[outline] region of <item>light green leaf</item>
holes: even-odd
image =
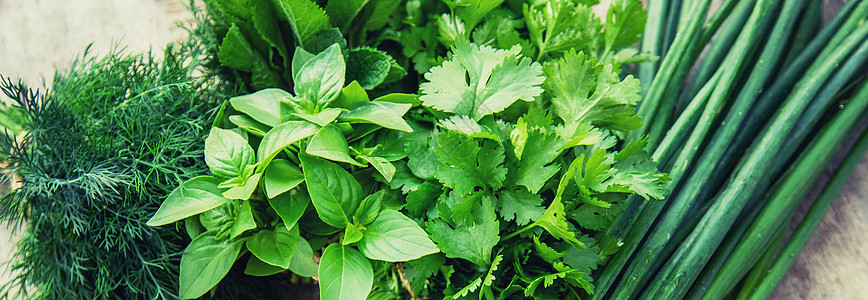
[[[269,229],[263,229],[252,236],[247,242],[247,249],[257,257],[264,262],[285,269],[289,268],[290,262],[300,237],[298,229],[295,227],[291,230],[287,230],[285,226],[276,226],[273,230]]]
[[[228,118],[231,123],[235,125],[249,133],[262,137],[272,128],[267,125],[261,123],[246,115],[233,115]]]
[[[191,179],[183,183],[172,191],[160,207],[152,218],[148,220],[147,225],[152,226],[159,226],[167,224],[193,216],[220,206],[230,200],[222,196],[222,192],[217,186],[221,180],[214,177],[208,176],[199,176]]]
[[[393,164],[386,159],[381,157],[358,156],[363,160],[369,163],[385,178],[387,182],[391,182],[391,181],[395,174],[396,170]]]
[[[320,287],[320,297],[323,299],[346,300],[361,300],[366,299],[367,295],[371,292],[373,284],[373,271],[369,260],[356,250],[349,246],[345,246],[334,243],[329,245],[323,253],[319,267]]]
[[[246,231],[254,229],[257,227],[253,216],[250,201],[240,201],[242,202],[236,215],[235,221],[231,229],[231,238],[234,239]]]
[[[336,100],[335,105],[337,107],[348,109],[351,109],[361,104],[366,103],[370,101],[366,92],[357,81],[353,81],[342,89],[340,94]]]
[[[413,131],[403,118],[403,115],[413,106],[410,104],[389,102],[383,101],[371,101],[357,106],[348,112],[341,115],[340,120],[352,123],[369,123],[379,125],[386,128],[408,132]]]
[[[231,98],[230,103],[234,109],[247,115],[257,121],[268,126],[273,127],[278,126],[289,115],[289,111],[281,104],[282,100],[292,97],[289,93],[280,89],[272,88],[258,91],[254,93]]]
[[[522,189],[516,190],[504,190],[499,193],[500,207],[500,214],[506,222],[515,220],[517,225],[522,226],[540,218],[544,214],[545,209],[542,205],[543,199],[537,194],[532,193]]]
[[[352,223],[348,223],[345,229],[343,237],[341,240],[341,245],[349,245],[358,242],[364,235],[364,231],[363,231],[365,227],[360,225],[355,225]]]
[[[259,168],[266,168],[270,161],[285,148],[290,145],[316,133],[319,128],[314,124],[304,121],[288,121],[271,129],[263,138],[259,145],[257,156],[260,163]]]
[[[241,135],[230,130],[225,130],[218,128],[212,128],[208,137],[205,142],[205,159],[206,163],[213,174],[222,179],[226,179],[243,176],[245,167],[254,164],[256,159],[253,150],[245,139]]]
[[[432,240],[437,243],[438,248],[448,257],[453,258],[462,258],[481,266],[489,266],[491,262],[491,255],[493,248],[500,239],[499,233],[500,229],[499,222],[491,205],[488,201],[483,201],[483,205],[477,209],[475,219],[475,224],[470,226],[460,225],[453,227],[447,223],[441,220],[430,221],[426,224]]]
[[[325,13],[317,4],[309,0],[272,0],[277,11],[277,15],[279,19],[288,21],[301,45],[303,46],[312,41],[320,31],[324,30],[330,27],[328,16]]]
[[[254,255],[251,255],[249,258],[244,271],[244,274],[253,276],[257,276],[261,277],[273,275],[282,272],[286,270],[286,269],[266,263],[261,260]]]
[[[561,152],[564,142],[559,138],[557,134],[548,132],[543,128],[528,128],[526,123],[521,117],[511,134],[511,139],[514,145],[516,157],[519,158],[518,167],[516,171],[508,175],[513,176],[516,184],[526,187],[532,193],[537,193],[553,175],[557,173],[560,169],[560,165],[556,163],[552,163],[558,156]]]
[[[291,69],[292,73],[291,74],[293,82],[297,80],[299,72],[305,64],[307,62],[315,57],[315,54],[311,53],[303,48],[301,47],[297,47],[293,55],[291,63]]]
[[[421,102],[416,94],[396,93],[389,93],[391,94],[384,95],[373,100],[374,101],[380,102],[403,103],[410,104],[414,106],[422,104]]]
[[[346,71],[346,66],[343,55],[339,46],[334,44],[304,63],[304,64],[299,70],[295,82],[294,89],[296,96],[306,99],[311,102],[316,104],[316,108],[324,108],[336,98],[344,84]]]
[[[304,181],[304,176],[300,169],[288,160],[280,159],[273,159],[264,172],[263,180],[266,196],[270,199],[275,197],[278,195],[288,191],[297,186]]]
[[[259,181],[262,175],[261,173],[256,173],[247,178],[247,179],[243,185],[230,188],[224,192],[223,191],[223,196],[230,199],[240,199],[245,200],[249,199],[255,190],[258,186]]]
[[[575,233],[569,230],[569,226],[564,214],[564,207],[559,197],[548,207],[542,216],[533,223],[534,225],[542,227],[551,235],[568,243],[577,248],[583,248],[586,246],[583,243],[576,239]]]
[[[287,229],[291,229],[298,221],[302,216],[307,207],[311,201],[308,195],[295,191],[292,191],[280,194],[273,198],[269,198],[268,202],[282,220]]]
[[[303,154],[299,156],[301,161],[306,184],[313,204],[321,220],[329,225],[340,228],[344,228],[358,207],[362,198],[362,191],[361,186],[351,174],[341,167],[333,163],[311,156]]]
[[[642,32],[647,19],[646,13],[642,3],[634,0],[615,0],[610,4],[604,28],[606,49],[610,50],[614,50],[621,47],[627,47],[632,46],[640,41]]]
[[[329,108],[323,110],[316,114],[310,114],[302,112],[292,114],[293,115],[320,126],[325,126],[329,124],[335,120],[344,110],[340,109]]]
[[[361,167],[365,166],[348,155],[349,151],[346,138],[338,127],[334,124],[330,124],[322,127],[310,141],[305,151],[308,154],[320,157],[334,161],[349,163]]]
[[[393,262],[413,260],[429,254],[436,253],[440,251],[422,228],[415,222],[396,210],[383,210],[379,215],[367,228],[364,236],[358,243],[359,250],[368,258],[373,259]]]
[[[424,77],[429,81],[421,84],[420,88],[422,104],[444,111],[468,116],[478,120],[487,115],[499,112],[519,100],[532,101],[544,91],[540,86],[545,79],[540,65],[528,58],[523,58],[518,55],[521,47],[517,46],[509,50],[500,50],[485,46],[479,46],[461,41],[454,50],[453,59],[444,62],[439,66],[432,68]]]
[[[217,285],[220,281],[230,270],[243,245],[244,241],[236,241],[226,240],[221,242],[216,239],[213,232],[208,232],[199,236],[190,243],[185,250],[180,263],[180,297],[183,299],[191,299],[200,297]]]
[[[298,242],[291,260],[289,270],[300,276],[307,277],[311,277],[317,275],[319,266],[313,259],[313,251],[309,243],[302,237],[300,237]]]

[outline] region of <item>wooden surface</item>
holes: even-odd
[[[128,51],[143,51],[149,48],[161,49],[165,43],[183,38],[185,33],[173,24],[189,17],[177,0],[0,0],[0,51],[0,73],[22,78],[33,86],[42,86],[42,79],[49,81],[55,68],[64,68],[70,59],[79,54],[89,42],[93,42],[96,53],[105,53],[115,44],[126,45]],[[815,235],[773,295],[771,299],[868,299],[868,206],[868,156],[866,156],[848,182],[843,193],[837,200]],[[6,230],[0,230],[0,261],[7,261],[10,257],[14,237]],[[843,1],[837,0],[828,4],[837,5]]]

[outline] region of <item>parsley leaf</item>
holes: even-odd
[[[529,192],[523,189],[517,190],[506,190],[499,193],[500,214],[504,220],[509,221],[515,220],[516,224],[522,226],[542,216],[546,209],[542,205],[543,199],[537,194]]]
[[[440,134],[438,138],[439,145],[435,152],[441,164],[435,175],[444,185],[461,194],[466,194],[472,192],[477,187],[496,189],[500,188],[506,176],[507,170],[502,164],[505,158],[504,149],[495,142],[490,140],[483,140],[481,147],[479,142],[464,134],[452,131],[447,131]]]
[[[424,77],[429,81],[421,84],[420,89],[422,95],[420,99],[425,105],[447,112],[468,116],[478,120],[487,115],[499,112],[518,100],[531,101],[543,91],[540,86],[546,78],[542,76],[542,66],[528,58],[519,57],[520,45],[507,50],[500,50],[485,46],[474,45],[467,42],[459,42],[454,50],[453,59],[444,62],[439,66],[432,68]]]

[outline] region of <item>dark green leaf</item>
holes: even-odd
[[[278,18],[289,22],[297,38],[302,46],[313,41],[317,34],[321,31],[329,28],[329,21],[328,17],[322,9],[315,3],[309,0],[272,0],[277,11]]]
[[[327,2],[325,9],[328,16],[330,17],[333,24],[343,31],[347,31],[347,26],[351,24],[351,22],[362,9],[370,0],[332,0]]]
[[[438,247],[447,257],[454,258],[462,258],[472,262],[480,266],[489,266],[491,262],[491,253],[493,248],[500,239],[499,234],[499,222],[496,217],[494,210],[489,203],[484,203],[478,210],[475,224],[468,226],[461,225],[454,227],[443,221],[439,220],[431,221],[426,224],[432,240],[437,243]]]
[[[476,187],[497,189],[501,187],[507,171],[502,164],[505,158],[503,149],[495,141],[487,140],[482,141],[482,147],[477,141],[466,135],[452,131],[448,131],[440,134],[438,138],[439,145],[435,152],[441,164],[435,175],[445,186],[449,187],[462,194],[470,193]]]
[[[509,221],[515,220],[516,224],[522,226],[531,222],[542,216],[546,209],[542,205],[543,199],[538,195],[522,189],[517,190],[504,190],[499,193],[500,207],[500,214],[504,220]]]
[[[219,48],[217,56],[221,63],[226,66],[246,72],[251,72],[253,68],[253,62],[256,58],[254,56],[253,50],[237,26],[234,23],[224,38],[222,43]]]
[[[258,276],[260,277],[273,275],[282,272],[286,270],[286,269],[266,263],[261,260],[254,255],[251,255],[249,258],[244,271],[244,274],[254,276]]]
[[[384,52],[370,47],[366,47],[362,46],[349,50],[349,54],[347,60],[347,80],[358,82],[362,88],[369,90],[374,88],[383,83],[388,75],[391,67],[391,57]]]
[[[269,198],[268,202],[282,220],[287,229],[291,229],[298,221],[302,217],[310,202],[309,196],[304,193],[293,191],[288,191],[290,192],[280,194],[273,198]]]

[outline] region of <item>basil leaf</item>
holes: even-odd
[[[260,163],[260,168],[265,168],[275,156],[286,147],[298,141],[308,137],[316,133],[319,128],[315,125],[305,121],[288,121],[271,129],[263,138],[259,145],[257,156]]]
[[[284,112],[281,104],[281,100],[293,96],[287,92],[280,89],[272,88],[266,89],[250,94],[234,97],[229,100],[234,109],[245,114],[257,121],[268,126],[273,127],[279,125],[284,117],[282,115],[288,115],[290,112]]]
[[[350,217],[356,210],[362,197],[361,185],[351,174],[341,167],[335,164],[312,156],[301,154],[299,157],[301,161],[306,184],[313,204],[321,220],[329,225],[340,228],[346,227]]]
[[[320,297],[323,299],[346,300],[358,299],[361,300],[366,299],[367,295],[371,292],[373,284],[373,271],[369,260],[356,250],[351,247],[334,243],[329,245],[323,253],[319,267],[320,287]]]
[[[293,115],[310,122],[316,124],[320,126],[325,126],[334,121],[344,110],[332,108],[327,108],[329,109],[324,109],[315,115],[302,112],[294,113]]]
[[[240,135],[234,131],[217,128],[212,128],[205,142],[205,161],[212,173],[219,178],[226,179],[242,176],[246,166],[254,164],[256,159],[253,150],[245,139]]]
[[[317,156],[334,161],[349,163],[358,166],[362,167],[366,166],[358,162],[348,155],[349,151],[346,138],[338,127],[333,124],[329,124],[329,125],[322,127],[310,141],[306,149],[306,153],[312,155]]]
[[[306,62],[298,71],[295,81],[294,90],[297,97],[304,98],[317,104],[317,108],[324,108],[335,99],[343,86],[345,79],[346,67],[343,55],[340,48],[337,44],[333,44],[324,51],[318,54]]]
[[[250,198],[258,185],[260,179],[262,175],[261,173],[256,173],[247,178],[243,185],[233,187],[224,192],[223,191],[223,196],[230,199],[240,199],[245,200]]]
[[[286,269],[266,263],[261,260],[254,255],[251,255],[249,258],[244,271],[244,274],[254,276],[268,276],[276,274],[286,270]]]
[[[370,101],[366,92],[357,81],[353,81],[342,89],[340,94],[336,100],[335,106],[350,109],[355,107],[361,104],[366,103]]]
[[[304,181],[304,176],[300,169],[290,162],[290,161],[282,159],[274,159],[265,170],[263,180],[266,194],[269,199],[292,189]]]
[[[296,247],[290,263],[289,270],[300,276],[307,277],[311,277],[318,274],[318,264],[313,259],[313,251],[309,243],[303,238],[300,238]]]
[[[249,201],[242,201],[238,211],[235,215],[235,221],[231,229],[231,238],[234,239],[246,231],[253,229],[257,227],[253,216],[251,206]]]
[[[412,104],[387,102],[383,101],[373,101],[358,106],[341,116],[339,120],[355,123],[369,123],[379,125],[386,128],[408,132],[412,132],[413,130],[402,117],[412,106]]]
[[[159,226],[171,223],[216,208],[230,200],[222,196],[222,192],[217,186],[221,180],[214,177],[208,176],[199,176],[191,179],[183,183],[172,191],[151,219],[146,224],[150,226]]]
[[[348,223],[341,240],[341,244],[345,245],[349,245],[358,242],[364,235],[363,231],[364,227],[355,225],[352,223]]]
[[[294,191],[281,194],[273,198],[269,198],[268,202],[278,215],[283,221],[287,229],[291,229],[298,221],[302,217],[310,202],[308,195]]]
[[[413,260],[429,254],[436,253],[440,251],[427,234],[417,223],[396,210],[383,210],[375,221],[368,226],[364,236],[358,243],[359,250],[367,257],[373,259],[393,262]]]
[[[215,237],[214,232],[207,232],[194,239],[186,248],[180,262],[180,297],[184,299],[189,299],[201,297],[203,295],[219,283],[219,282],[230,270],[243,245],[243,241],[231,241],[233,240],[218,241]]]
[[[386,182],[390,182],[394,176],[396,172],[395,166],[391,164],[388,160],[382,157],[358,156],[363,160],[369,163],[385,178]]]
[[[269,229],[262,230],[253,235],[247,242],[247,249],[262,261],[272,265],[287,269],[289,266],[292,256],[295,252],[295,248],[300,237],[297,227],[295,227],[291,230],[287,230],[285,226],[276,226],[273,230]]]
[[[261,137],[265,135],[269,131],[271,127],[267,125],[261,123],[252,118],[247,115],[233,115],[228,118],[231,123],[237,126],[247,132]]]
[[[375,220],[380,212],[382,203],[386,190],[381,190],[373,194],[367,196],[360,204],[353,217],[356,223],[361,225],[365,225],[369,224]]]

